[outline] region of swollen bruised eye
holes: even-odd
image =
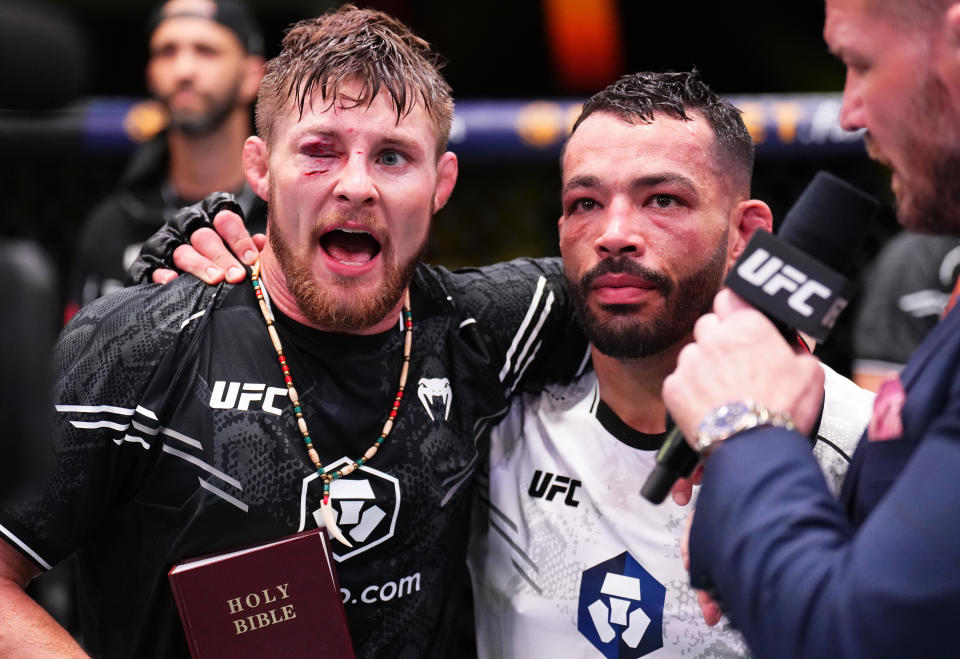
[[[305,155],[312,157],[335,157],[340,155],[332,145],[324,143],[310,143],[301,147],[300,151]]]

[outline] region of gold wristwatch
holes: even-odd
[[[748,399],[747,400],[730,402],[719,406],[708,412],[698,426],[697,441],[698,449],[704,460],[723,441],[735,434],[755,427],[767,425],[793,430],[795,426],[789,413],[772,411]]]

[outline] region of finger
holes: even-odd
[[[228,210],[218,212],[214,219],[213,224],[217,232],[233,253],[246,265],[253,265],[259,254],[259,250],[256,245],[239,215]]]
[[[200,253],[190,245],[182,245],[173,252],[174,263],[179,270],[192,274],[208,284],[216,284],[224,279],[224,271],[219,267]]]
[[[695,323],[693,335],[695,341],[702,341],[704,337],[709,336],[715,332],[720,323],[718,315],[713,313],[709,313],[700,317]]]
[[[263,251],[267,241],[265,234],[261,233],[257,233],[252,236],[252,240],[253,240],[258,251],[259,252]]]
[[[721,321],[734,312],[752,308],[753,307],[729,289],[723,288],[717,295],[714,300],[714,311]]]
[[[722,612],[720,608],[717,604],[705,591],[698,590],[696,591],[698,603],[701,609],[702,615],[704,620],[708,626],[713,626],[717,624],[722,617]]]
[[[690,501],[692,497],[693,482],[690,479],[682,478],[676,482],[671,490],[672,498],[678,505],[683,506],[687,505]]]
[[[244,279],[245,274],[240,263],[229,250],[218,233],[207,227],[194,232],[191,238],[191,245],[202,255],[226,273],[226,279],[232,283],[236,283]]]
[[[157,269],[152,274],[152,279],[153,283],[162,284],[166,284],[178,277],[177,272],[169,269]]]
[[[695,511],[691,510],[687,517],[687,518],[681,542],[681,552],[684,568],[688,573],[690,568],[689,549],[689,541],[692,524]]]

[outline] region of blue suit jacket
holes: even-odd
[[[839,503],[830,494],[804,436],[780,429],[766,428],[743,432],[716,449],[707,466],[691,534],[691,574],[695,587],[715,589],[729,618],[743,632],[752,650],[760,657],[960,657],[957,628],[960,624],[960,305],[931,332],[900,376],[908,397],[902,411],[903,437],[880,441],[862,440],[854,456]]]

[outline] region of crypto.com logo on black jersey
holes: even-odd
[[[331,503],[336,524],[352,544],[352,548],[347,547],[331,538],[332,554],[339,563],[389,540],[394,535],[401,499],[398,479],[374,468],[364,465],[345,477],[331,482]],[[318,527],[325,526],[319,507],[312,510],[311,502],[321,501],[323,483],[317,474],[313,473],[303,479],[300,502],[300,521],[299,532],[305,530],[308,517],[312,517]],[[330,473],[353,462],[349,458],[343,457],[325,467]]]

